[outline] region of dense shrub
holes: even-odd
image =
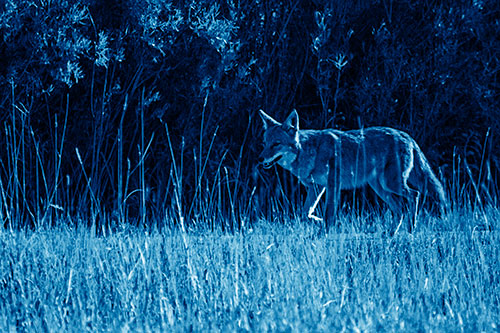
[[[278,179],[256,168],[261,125],[255,112],[261,107],[280,120],[297,107],[304,128],[334,127],[347,130],[361,126],[384,125],[404,129],[414,136],[433,164],[454,187],[455,199],[464,198],[465,192],[478,190],[489,201],[494,201],[498,183],[500,118],[498,84],[500,39],[500,3],[490,0],[443,4],[430,1],[306,1],[271,3],[264,1],[106,1],[46,1],[22,0],[5,2],[0,9],[0,117],[5,129],[1,154],[2,205],[0,210],[6,225],[13,220],[21,224],[47,223],[54,214],[92,216],[101,221],[119,221],[126,214],[140,216],[164,217],[171,208],[189,221],[200,219],[201,210],[223,215],[231,211],[261,211],[275,186],[266,186]],[[297,191],[296,181],[286,174],[279,174],[289,195]],[[183,214],[173,208],[178,201]]]

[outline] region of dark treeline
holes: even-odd
[[[470,199],[496,205],[499,167],[500,102],[500,2],[495,0],[453,1],[312,1],[168,1],[18,0],[3,2],[0,9],[0,120],[3,126],[0,172],[1,185],[0,212],[5,225],[35,225],[52,221],[55,216],[114,224],[127,217],[139,222],[147,216],[160,220],[170,214],[189,223],[230,215],[232,222],[241,223],[240,217],[269,209],[269,198],[277,198],[285,207],[290,198],[298,198],[297,181],[284,172],[263,172],[256,164],[263,127],[256,113],[261,108],[281,121],[295,107],[301,115],[301,128],[326,128],[351,129],[376,125],[390,126],[409,132],[421,146],[436,172],[445,179],[453,200]]]

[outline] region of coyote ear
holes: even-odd
[[[284,126],[291,128],[295,130],[299,130],[299,119],[297,111],[294,109],[287,118],[284,123]]]
[[[273,125],[280,125],[280,123],[267,114],[262,110],[259,110],[259,113],[264,124],[264,129],[267,130],[267,128]]]

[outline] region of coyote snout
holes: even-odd
[[[270,146],[265,148],[259,157],[259,163],[266,169],[270,168],[277,163],[278,163],[283,159],[287,160],[296,156],[291,150],[289,151],[284,150],[280,143],[276,141],[276,143]]]
[[[270,168],[279,161],[280,158],[282,157],[281,154],[277,154],[276,156],[273,156],[265,158],[267,155],[261,154],[259,157],[259,162],[265,169],[269,169]]]
[[[294,174],[308,189],[305,205],[308,209],[309,217],[317,219],[312,213],[320,198],[314,194],[313,186],[318,185],[326,190],[326,229],[335,221],[341,189],[353,189],[368,184],[382,200],[386,202],[394,213],[401,214],[404,207],[409,207],[416,212],[418,202],[422,195],[431,194],[438,200],[442,213],[448,205],[443,187],[431,169],[425,156],[415,141],[406,132],[386,127],[374,127],[349,131],[341,131],[332,129],[318,130],[300,130],[298,113],[294,110],[282,124],[260,110],[260,114],[264,124],[264,148],[258,160],[267,169],[277,164]]]

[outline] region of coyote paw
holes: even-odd
[[[318,222],[322,222],[323,220],[323,219],[319,217],[314,215],[313,212],[309,211],[308,215],[306,216],[309,218],[314,220]]]

